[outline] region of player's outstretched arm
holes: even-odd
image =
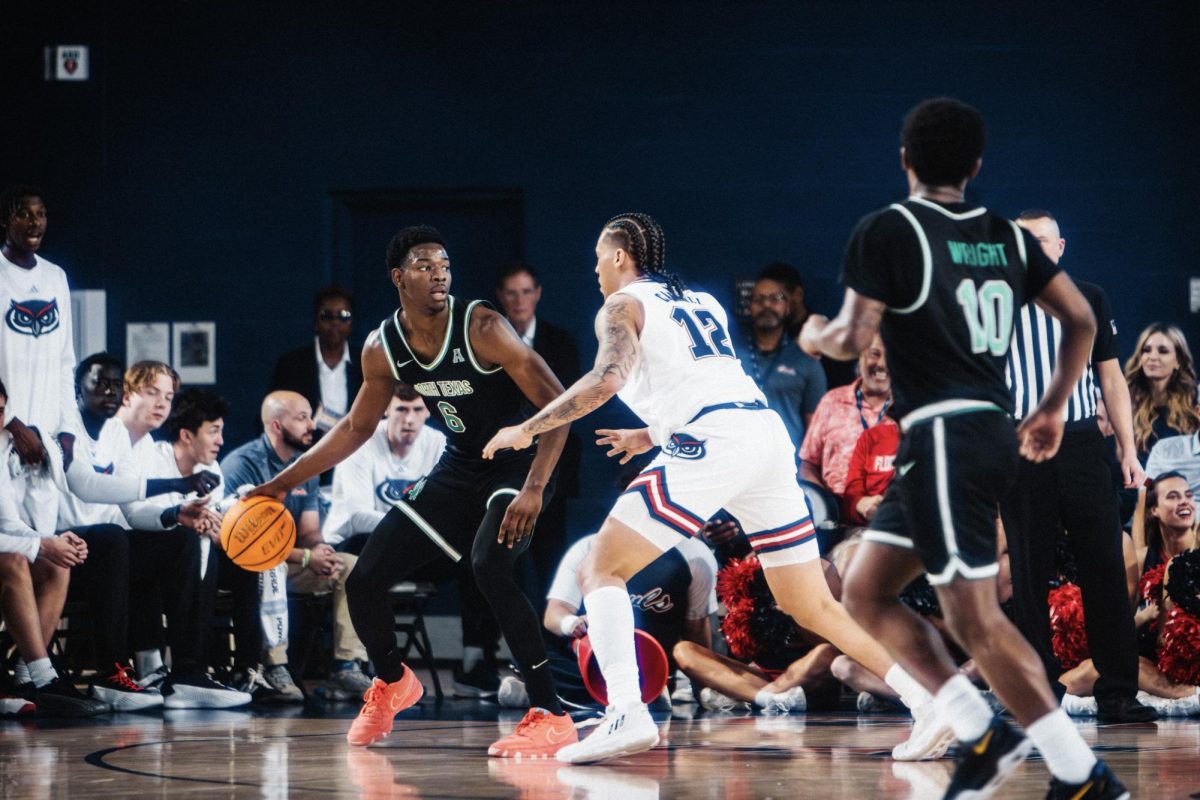
[[[295,487],[331,468],[350,455],[370,438],[387,409],[395,383],[377,331],[369,336],[362,352],[363,383],[348,413],[315,445],[292,464],[268,482],[251,491],[249,495],[269,495],[281,497]]]
[[[474,353],[486,362],[500,365],[531,402],[539,408],[543,408],[563,392],[562,384],[539,355],[522,341],[507,320],[491,309],[475,308],[470,321],[470,339]],[[563,449],[569,429],[563,428],[549,432],[541,438],[537,453],[531,464],[521,491],[509,504],[500,525],[498,540],[511,548],[520,539],[531,534],[541,510],[543,494]]]
[[[484,458],[490,458],[498,449],[509,448],[521,449],[528,446],[534,436],[558,428],[584,416],[602,405],[623,387],[638,358],[640,332],[644,317],[640,301],[627,295],[615,294],[607,299],[597,316],[596,325],[599,348],[593,368],[556,399],[520,426],[502,429],[484,448]]]
[[[847,287],[842,308],[834,319],[830,320],[819,314],[810,315],[801,332],[798,343],[802,350],[815,358],[823,355],[839,360],[852,360],[870,345],[878,331],[886,307],[884,303],[864,296]]]
[[[1059,272],[1049,281],[1035,300],[1047,313],[1058,319],[1062,327],[1062,338],[1056,363],[1050,381],[1039,405],[1017,428],[1021,456],[1036,463],[1054,456],[1061,442],[1064,422],[1063,413],[1065,406],[1088,361],[1096,328],[1096,323],[1090,305],[1066,273]]]

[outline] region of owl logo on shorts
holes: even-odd
[[[56,299],[48,301],[33,299],[25,301],[11,301],[10,306],[5,315],[7,327],[15,332],[36,337],[59,329],[60,315]]]
[[[376,486],[376,494],[379,499],[385,503],[392,505],[399,502],[403,499],[406,492],[412,487],[413,483],[404,479],[394,479],[388,478]]]
[[[663,452],[669,456],[690,460],[697,460],[703,458],[706,454],[706,442],[686,434],[678,433],[672,435],[670,439],[663,447]]]

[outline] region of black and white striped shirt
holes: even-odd
[[[1045,393],[1055,365],[1062,337],[1062,328],[1058,321],[1031,302],[1020,308],[1014,316],[1013,337],[1006,364],[1006,380],[1014,401],[1014,417],[1020,420],[1032,412]],[[1068,423],[1092,419],[1096,414],[1096,393],[1098,388],[1094,372],[1094,364],[1119,357],[1116,328],[1107,296],[1101,288],[1093,284],[1076,280],[1076,284],[1091,306],[1097,321],[1097,332],[1092,349],[1091,357],[1066,406],[1065,418]]]

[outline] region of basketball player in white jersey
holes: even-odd
[[[605,302],[595,321],[600,348],[593,369],[547,407],[521,425],[501,429],[484,448],[485,459],[505,448],[524,449],[538,435],[586,415],[617,393],[648,425],[638,430],[598,430],[599,442],[624,461],[659,445],[663,451],[618,499],[579,573],[589,615],[589,636],[608,687],[609,707],[600,726],[585,740],[558,750],[557,759],[570,763],[592,762],[648,750],[658,742],[658,730],[641,699],[627,580],[686,536],[693,536],[720,507],[740,519],[779,605],[802,626],[815,632],[889,683],[913,709],[919,725],[911,740],[898,746],[896,756],[912,759],[941,756],[950,734],[934,721],[930,696],[856,625],[829,592],[819,561],[815,533],[803,493],[795,481],[791,441],[782,422],[741,367],[729,339],[726,313],[710,294],[687,291],[677,277],[664,271],[664,240],[660,226],[648,215],[630,212],[607,222],[596,245],[597,273]]]

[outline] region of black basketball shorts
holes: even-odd
[[[1018,455],[1013,423],[1000,409],[934,417],[920,422],[905,431],[896,458],[896,475],[863,539],[917,551],[934,586],[947,584],[958,575],[968,579],[990,578],[998,574],[997,549],[998,504],[1015,477]]]

